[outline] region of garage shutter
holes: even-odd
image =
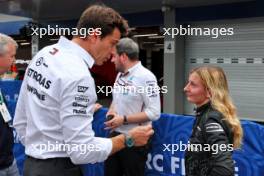
[[[242,20],[214,22],[208,22],[192,24],[191,27],[199,27],[203,28],[207,27],[212,28],[217,27],[234,28],[234,35],[230,36],[220,36],[216,39],[206,36],[187,36],[185,45],[186,69],[185,78],[188,79],[188,74],[191,69],[195,67],[208,64],[220,66],[224,69],[227,75],[231,95],[234,102],[237,107],[239,117],[243,119],[249,119],[253,120],[264,121],[264,19],[248,19],[242,21]],[[185,114],[193,114],[193,106],[185,100]]]

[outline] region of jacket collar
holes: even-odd
[[[211,107],[211,102],[210,101],[205,104],[199,107],[195,108],[194,109],[196,117],[198,115],[199,115],[203,114],[207,109]]]

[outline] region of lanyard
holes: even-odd
[[[3,95],[2,94],[1,89],[0,91],[0,104],[1,106],[3,102],[4,103]]]
[[[5,103],[4,102],[4,98],[0,88],[0,112],[2,116],[4,121],[7,123],[8,123],[9,126],[12,127],[11,122],[12,119],[8,110]]]

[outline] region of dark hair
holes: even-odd
[[[101,28],[101,38],[103,38],[108,35],[112,33],[115,28],[118,28],[121,33],[121,36],[125,36],[127,33],[128,29],[128,25],[126,20],[117,12],[113,9],[104,5],[93,5],[89,7],[82,13],[77,25],[77,29],[86,28],[86,29],[91,28]]]

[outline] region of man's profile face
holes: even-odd
[[[113,63],[114,63],[116,71],[119,72],[124,72],[124,66],[122,62],[122,57],[124,57],[124,54],[118,55],[120,54],[116,53],[112,56],[111,61]]]
[[[5,53],[0,53],[0,74],[2,74],[9,70],[11,66],[14,62],[15,61],[16,49],[15,45],[11,44],[7,44],[5,50],[6,48]]]
[[[115,28],[112,33],[108,35],[101,39],[102,38],[98,37],[96,42],[95,45],[95,50],[94,54],[95,62],[96,65],[103,65],[103,63],[110,59],[111,59],[112,55],[116,52],[116,45],[120,39],[121,35],[120,31],[116,28]]]

